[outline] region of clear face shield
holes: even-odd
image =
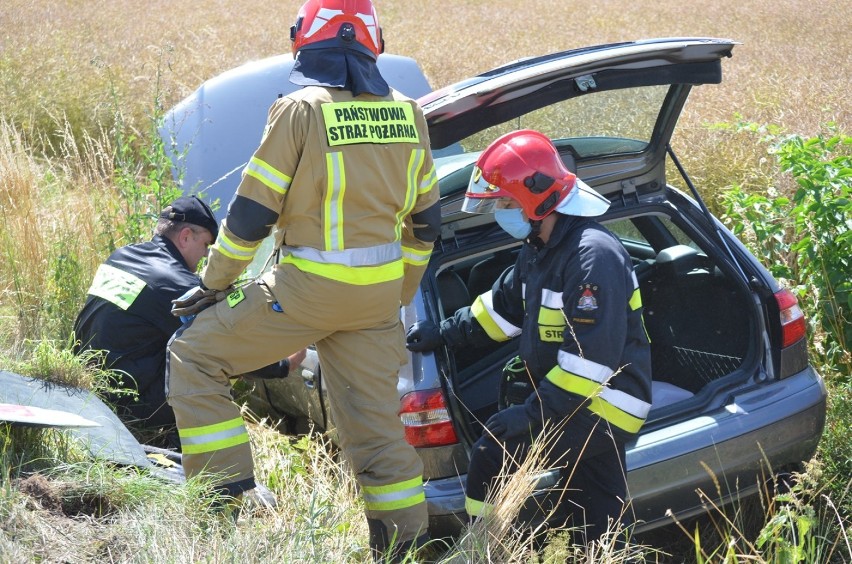
[[[497,209],[501,207],[506,207],[506,200],[511,198],[509,193],[495,185],[488,183],[483,176],[480,167],[474,167],[461,210],[466,213],[479,214],[493,213]]]

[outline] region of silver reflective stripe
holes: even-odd
[[[213,249],[232,259],[244,261],[249,261],[253,259],[260,244],[260,241],[251,246],[246,246],[238,245],[227,236],[224,229],[220,231],[216,241],[213,246]],[[227,219],[222,223],[227,227]]]
[[[417,178],[425,160],[425,151],[422,149],[415,149],[410,156],[408,165],[407,194],[407,199],[418,194],[418,187]]]
[[[542,291],[542,306],[551,309],[559,310],[563,308],[563,293],[544,289]]]
[[[313,262],[324,264],[337,264],[351,267],[368,266],[376,266],[392,262],[402,258],[402,249],[400,241],[377,246],[333,251],[322,251],[308,247],[281,246],[283,256],[289,255]]]
[[[431,257],[432,249],[428,249],[424,251],[408,247],[402,247],[403,259],[407,261],[408,263],[418,265],[426,265]]]
[[[437,182],[437,173],[434,165],[428,174],[427,174],[421,182],[418,190],[418,194],[421,195],[429,192],[432,188]]]
[[[608,387],[603,387],[600,393],[599,397],[610,404],[640,419],[646,419],[652,405],[620,390]]]
[[[566,372],[588,379],[601,384],[605,384],[615,371],[606,366],[580,357],[560,349],[558,356],[558,364],[560,368]]]
[[[521,333],[521,328],[514,325],[497,313],[494,309],[492,291],[490,290],[487,292],[480,295],[480,298],[486,311],[493,321],[507,337],[515,337]]]
[[[631,273],[633,284],[633,289],[639,289],[639,285],[637,277],[635,271],[631,271]]]
[[[144,281],[132,274],[123,271],[107,264],[103,264],[98,267],[92,284],[87,293],[99,297],[112,303],[123,310],[127,310],[147,284]]]
[[[407,178],[406,195],[404,204],[396,216],[396,223],[395,232],[397,239],[401,239],[402,226],[403,218],[409,214],[416,204],[418,192],[417,187],[417,177],[425,159],[425,150],[418,149],[411,152],[409,159],[407,173]]]

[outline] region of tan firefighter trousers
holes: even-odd
[[[213,484],[234,495],[254,486],[254,469],[249,438],[238,406],[232,401],[229,377],[267,366],[313,343],[317,349],[332,417],[338,431],[340,446],[352,465],[364,499],[367,518],[381,521],[398,541],[407,541],[427,533],[427,514],[422,482],[422,461],[406,440],[399,416],[398,370],[407,360],[399,311],[400,280],[368,286],[349,285],[302,272],[291,265],[278,265],[273,272],[203,312],[189,325],[178,331],[169,347],[167,386],[168,403],[173,407],[182,444],[184,469],[188,478],[203,472],[213,475]]]

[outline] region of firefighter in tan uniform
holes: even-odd
[[[175,411],[187,477],[210,472],[223,493],[236,496],[256,486],[249,438],[238,406],[231,401],[229,377],[270,363],[312,343],[316,345],[342,450],[352,463],[364,500],[374,555],[396,556],[428,539],[421,459],[406,441],[399,416],[398,369],[408,360],[398,308],[413,298],[440,229],[439,191],[424,116],[415,102],[389,88],[375,65],[384,41],[370,0],[311,0],[302,6],[291,34],[296,61],[289,80],[305,88],[277,100],[270,109],[260,145],[249,161],[202,275],[202,285],[176,303],[176,313],[193,314],[229,288],[253,258],[259,245],[274,227],[283,259],[258,281],[228,293],[227,298],[204,310],[178,332],[169,347],[168,401]]]

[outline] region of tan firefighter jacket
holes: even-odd
[[[433,242],[417,239],[412,216],[438,203],[439,193],[425,119],[417,103],[393,90],[385,97],[363,94],[355,98],[348,90],[308,87],[277,100],[271,107],[260,144],[247,166],[201,277],[207,288],[222,289],[232,283],[252,260],[262,240],[276,227],[276,244],[282,245],[284,260],[303,271],[348,284],[366,285],[404,278],[401,303],[408,303],[413,297],[431,253]]]

